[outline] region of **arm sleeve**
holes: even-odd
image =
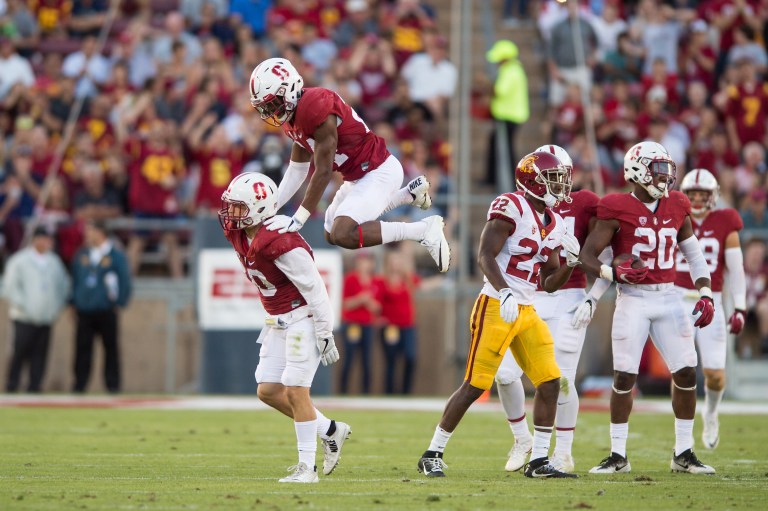
[[[299,291],[307,303],[312,314],[318,338],[331,337],[334,327],[334,320],[329,297],[324,283],[310,254],[303,248],[296,248],[281,255],[274,260],[276,265],[291,281]]]
[[[285,173],[278,187],[278,197],[277,208],[278,210],[288,202],[298,190],[305,181],[309,171],[310,166],[310,162],[301,163],[290,161]]]
[[[592,297],[598,302],[602,296],[611,286],[611,281],[601,278],[597,278],[588,293],[588,297]],[[611,265],[613,257],[613,249],[608,245],[597,258],[604,264]]]
[[[728,282],[735,309],[746,310],[746,281],[743,263],[743,257],[741,247],[732,247],[725,250],[725,257],[726,269],[728,276]]]
[[[689,265],[691,277],[694,283],[700,278],[711,278],[710,272],[708,268],[706,260],[703,255],[698,241],[695,236],[692,236],[687,239],[679,243],[678,245]]]

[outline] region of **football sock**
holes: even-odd
[[[534,425],[533,444],[532,451],[530,459],[533,460],[541,458],[547,458],[549,451],[552,431],[552,428],[541,428],[544,429],[548,429],[548,431],[539,431],[536,425]]]
[[[694,419],[688,420],[675,418],[675,454],[676,456],[685,451],[693,448],[694,443],[693,434]]]
[[[408,240],[421,241],[424,237],[428,225],[424,222],[420,221],[411,223],[399,222],[380,222],[381,230],[382,243],[385,244],[397,241]]]
[[[626,446],[628,434],[628,423],[617,424],[611,423],[610,425],[611,451],[616,453],[626,458]]]
[[[559,452],[569,454],[571,454],[574,435],[574,428],[561,428],[557,427],[556,430],[556,437],[555,452]]]
[[[410,204],[413,202],[414,198],[408,190],[407,186],[395,192],[390,196],[390,203],[386,207],[382,214],[388,212],[401,206]]]
[[[315,466],[315,461],[317,446],[316,436],[317,424],[317,420],[311,420],[313,421],[297,422],[294,423],[296,432],[299,457],[299,463],[304,463],[310,468]]]
[[[705,404],[704,413],[711,415],[716,415],[718,407],[723,395],[724,390],[712,390],[705,386]]]
[[[443,452],[452,434],[452,433],[444,430],[438,425],[436,429],[432,439],[428,450],[430,451]]]
[[[320,411],[315,408],[317,425],[317,434],[321,439],[326,440],[332,435],[335,430],[335,422],[323,415]]]
[[[508,384],[497,384],[497,391],[511,429],[516,439],[523,440],[531,437],[526,419],[525,406],[525,395],[522,381],[519,379]]]

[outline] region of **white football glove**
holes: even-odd
[[[597,300],[590,296],[587,296],[582,302],[572,307],[568,312],[574,312],[572,320],[572,326],[577,329],[586,328],[590,322],[594,314],[597,304]]]
[[[321,361],[324,366],[330,365],[338,361],[340,357],[332,335],[327,337],[318,338],[316,342],[321,357]]]
[[[580,251],[580,245],[576,237],[569,233],[565,233],[562,238],[561,241],[562,248],[565,253],[566,263],[568,267],[574,267],[581,264],[581,263],[578,259]]]
[[[271,231],[277,231],[281,234],[289,232],[295,232],[301,229],[311,215],[309,211],[302,206],[300,206],[291,218],[284,215],[277,215],[264,221],[264,225]]]
[[[504,288],[499,291],[500,309],[500,315],[503,320],[508,323],[512,323],[517,319],[519,312],[517,300],[513,295],[511,289],[507,288]]]
[[[302,228],[304,223],[295,217],[291,217],[284,215],[277,215],[263,221],[269,231],[277,231],[282,234],[288,232],[295,232]]]

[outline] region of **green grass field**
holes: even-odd
[[[416,471],[416,461],[429,442],[440,413],[348,411],[329,411],[328,415],[349,422],[354,429],[337,471],[314,485],[283,485],[276,482],[296,460],[293,423],[274,412],[93,409],[0,408],[0,509],[5,510],[181,510],[185,509],[274,510],[326,509],[331,510],[406,509],[431,510],[510,509],[683,510],[768,509],[768,440],[764,416],[728,415],[722,418],[720,447],[713,453],[698,447],[699,458],[718,469],[716,477],[669,473],[669,465],[673,436],[673,419],[670,415],[637,413],[631,418],[629,452],[633,473],[605,478],[586,475],[587,470],[608,453],[608,419],[606,413],[582,413],[574,449],[579,480],[531,480],[503,469],[512,436],[501,414],[470,412],[453,437],[446,453],[447,478],[427,480]],[[697,419],[696,439],[699,443],[700,425]]]

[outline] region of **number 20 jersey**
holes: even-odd
[[[512,290],[519,304],[524,305],[532,305],[537,287],[540,267],[548,258],[552,252],[560,247],[562,236],[567,232],[563,218],[548,207],[545,214],[551,219],[545,227],[529,201],[519,192],[503,194],[494,200],[487,214],[487,220],[498,219],[510,223],[510,233],[501,250],[495,259],[504,277],[507,286]],[[485,284],[481,293],[498,299],[498,293],[485,277]]]
[[[301,248],[312,254],[311,248],[298,232],[280,234],[262,227],[257,232],[249,246],[248,239],[243,230],[225,232],[225,236],[234,248],[248,278],[258,288],[263,305],[267,313],[273,316],[290,312],[295,309],[307,304],[296,286],[278,267],[275,263],[275,259],[297,248]]]
[[[738,212],[730,208],[711,211],[701,223],[692,217],[692,226],[708,266],[711,276],[712,290],[717,293],[722,291],[725,266],[725,240],[731,232],[740,231],[743,227],[743,222]],[[689,266],[682,253],[678,249],[677,254],[677,274],[674,285],[688,289],[695,289],[689,271]]]
[[[620,228],[615,232],[611,242],[614,256],[625,254],[633,254],[642,259],[649,270],[645,279],[638,284],[649,284],[670,283],[675,281],[675,255],[678,233],[690,211],[690,201],[681,191],[671,191],[668,197],[659,199],[654,212],[633,195],[625,193],[608,194],[600,200],[597,210],[597,220],[617,220]]]

